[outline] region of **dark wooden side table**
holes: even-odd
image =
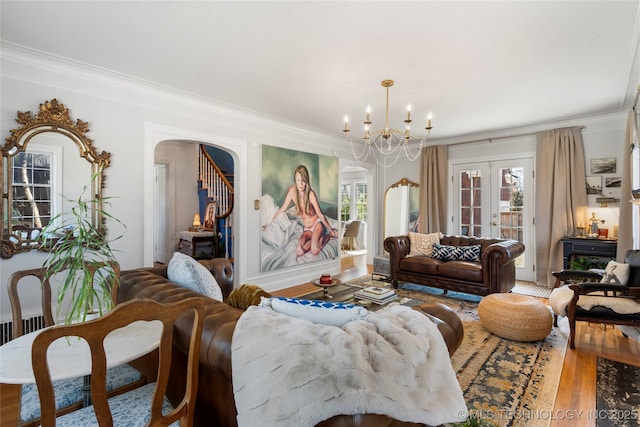
[[[196,253],[196,248],[199,243],[205,242],[210,245],[214,254],[215,254],[215,249],[214,244],[216,240],[216,233],[209,231],[191,232],[193,231],[183,231],[176,233],[179,240],[178,247],[178,251],[181,252],[182,246],[183,243],[188,242],[191,246],[191,256],[194,257]]]
[[[576,257],[583,256],[600,258],[604,261],[615,259],[617,252],[617,240],[613,239],[582,238],[574,237],[566,237],[562,239],[563,249],[563,269],[569,269],[571,261]]]

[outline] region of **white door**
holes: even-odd
[[[168,243],[167,234],[168,227],[167,181],[167,165],[163,164],[155,164],[154,169],[155,178],[154,183],[155,207],[154,205],[155,219],[154,242],[154,261],[166,264],[168,263],[167,248]]]
[[[452,164],[452,179],[453,209],[452,222],[454,234],[473,236],[516,239],[523,242],[526,248],[525,253],[516,260],[516,277],[521,280],[535,280],[535,246],[533,224],[534,201],[533,158],[528,158]]]

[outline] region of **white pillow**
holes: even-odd
[[[167,277],[170,281],[219,301],[223,300],[222,292],[215,278],[208,269],[191,257],[180,252],[175,252],[170,261],[167,268]]]
[[[275,311],[280,313],[299,318],[303,318],[315,323],[323,324],[340,327],[350,321],[364,318],[368,313],[367,309],[358,305],[339,302],[334,303],[325,301],[309,300],[294,298],[276,297],[268,298],[262,297],[260,307],[269,307]]]
[[[410,240],[410,252],[407,257],[419,256],[420,255],[427,256],[431,256],[433,249],[433,244],[439,244],[442,236],[441,232],[427,234],[421,233],[417,233],[409,232],[408,236]]]
[[[610,261],[607,265],[605,271],[601,280],[601,283],[614,284],[626,285],[628,281],[630,273],[630,268],[629,264],[623,263],[619,263],[615,261]]]

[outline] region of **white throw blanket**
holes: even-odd
[[[294,426],[299,427],[312,426],[335,415],[365,413],[384,414],[399,420],[436,425],[464,420],[467,415],[466,405],[450,361],[446,345],[435,324],[421,313],[404,306],[394,306],[368,315],[365,319],[348,322],[341,328],[320,324],[278,313],[268,308],[252,306],[239,319],[232,339],[232,366],[233,384],[239,427],[256,426]]]
[[[601,306],[609,308],[614,311],[621,314],[631,314],[640,313],[640,304],[633,299],[627,298],[620,298],[604,297],[602,291],[596,291],[585,295],[581,295],[578,301],[578,306],[585,310],[589,310],[596,306]],[[549,298],[549,302],[555,314],[566,317],[567,313],[566,309],[573,297],[574,293],[569,286],[562,286],[553,290]]]

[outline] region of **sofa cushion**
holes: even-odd
[[[441,232],[427,234],[410,232],[408,234],[410,241],[410,253],[406,256],[411,257],[422,255],[425,256],[430,256],[433,250],[433,244],[440,244]]]
[[[627,285],[628,280],[630,273],[630,264],[621,263],[611,260],[607,265],[600,283]]]
[[[400,262],[400,269],[405,272],[409,272],[421,274],[438,275],[438,267],[444,262],[440,260],[426,256],[418,256],[416,257],[409,257],[403,258]]]
[[[270,298],[262,298],[261,307],[269,307],[275,311],[281,313],[294,317],[303,318],[315,323],[323,324],[341,327],[346,323],[352,320],[362,319],[368,314],[368,310],[359,305],[340,302],[335,303],[331,302],[315,300],[308,300],[296,298],[276,297]]]
[[[454,279],[459,279],[467,281],[478,282],[481,286],[483,282],[482,268],[480,263],[465,261],[447,261],[449,262],[444,262],[438,267],[439,275]]]
[[[431,255],[433,258],[440,259],[444,261],[453,261],[457,260],[466,261],[479,262],[480,260],[481,245],[457,246],[453,246],[434,244],[433,247],[433,251]]]
[[[189,256],[179,252],[175,252],[172,257],[167,267],[167,277],[170,281],[194,291],[212,298],[218,301],[222,301],[223,297],[222,292],[214,277],[207,268],[194,259]]]

